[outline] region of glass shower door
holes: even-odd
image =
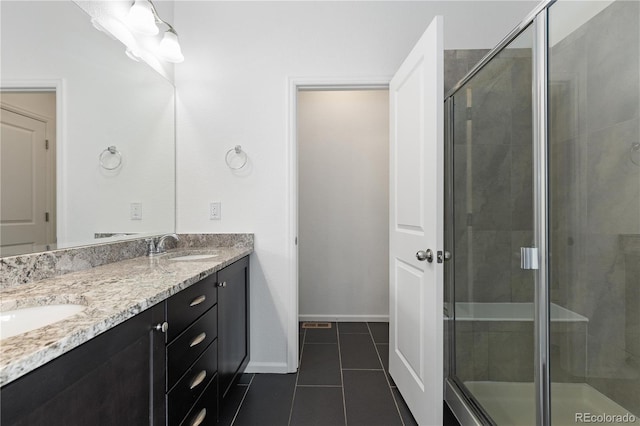
[[[549,7],[549,160],[550,277],[551,312],[557,311],[566,319],[563,323],[551,321],[550,331],[551,401],[552,425],[564,425],[589,422],[588,417],[600,424],[640,423],[640,348],[640,1],[615,1],[611,2],[557,2]],[[637,422],[631,422],[630,416],[635,416]]]
[[[453,185],[453,217],[454,343],[453,375],[456,382],[483,415],[500,425],[534,425],[536,421],[534,383],[534,272],[520,269],[520,247],[533,247],[534,234],[533,204],[532,63],[533,31],[531,25],[503,49],[453,95],[452,152],[452,170],[449,175]]]

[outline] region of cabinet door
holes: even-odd
[[[94,425],[165,425],[164,385],[165,377],[164,343],[166,335],[153,329],[153,324],[164,321],[164,302],[147,310],[2,388],[1,393],[1,422],[2,426],[17,425],[45,425],[49,426]]]
[[[220,398],[225,397],[236,375],[244,370],[249,359],[249,261],[247,256],[218,272],[218,291],[218,322],[219,356],[218,367]]]

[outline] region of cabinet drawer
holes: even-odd
[[[217,337],[217,306],[214,306],[204,314],[189,327],[183,333],[167,346],[167,377],[168,389],[171,389],[184,373],[203,352]]]
[[[217,366],[217,339],[204,352],[187,372],[170,391],[168,395],[168,417],[170,425],[179,424],[216,374]]]
[[[167,341],[170,342],[187,328],[191,323],[214,305],[217,301],[217,291],[216,287],[217,275],[214,274],[206,278],[174,295],[167,300],[167,320],[169,324],[169,328],[167,334]]]
[[[208,386],[191,410],[180,426],[215,426],[217,422],[218,401],[217,394],[217,375],[209,384]],[[171,422],[169,426],[173,426]]]

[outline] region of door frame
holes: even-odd
[[[64,79],[36,79],[32,80],[2,80],[0,84],[0,91],[15,92],[40,92],[51,91],[56,93],[56,113],[55,122],[56,126],[55,139],[55,159],[56,169],[55,173],[56,185],[55,189],[56,195],[55,203],[56,233],[55,232],[57,241],[66,240],[67,224],[67,216],[64,208],[67,198],[66,189],[65,151],[65,137],[67,133],[65,117],[65,83]]]
[[[299,360],[299,336],[298,313],[299,281],[297,236],[298,232],[298,152],[297,129],[297,93],[299,89],[316,90],[349,90],[388,89],[392,76],[384,76],[380,77],[288,77],[287,108],[288,113],[286,154],[287,158],[287,185],[288,189],[287,202],[287,250],[289,285],[288,298],[285,302],[287,307],[288,316],[286,320],[287,350],[287,358],[286,373],[297,372]]]

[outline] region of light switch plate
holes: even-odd
[[[130,204],[130,216],[131,220],[142,220],[142,203],[136,202]]]
[[[221,202],[211,202],[210,205],[210,220],[220,220],[221,218]]]

